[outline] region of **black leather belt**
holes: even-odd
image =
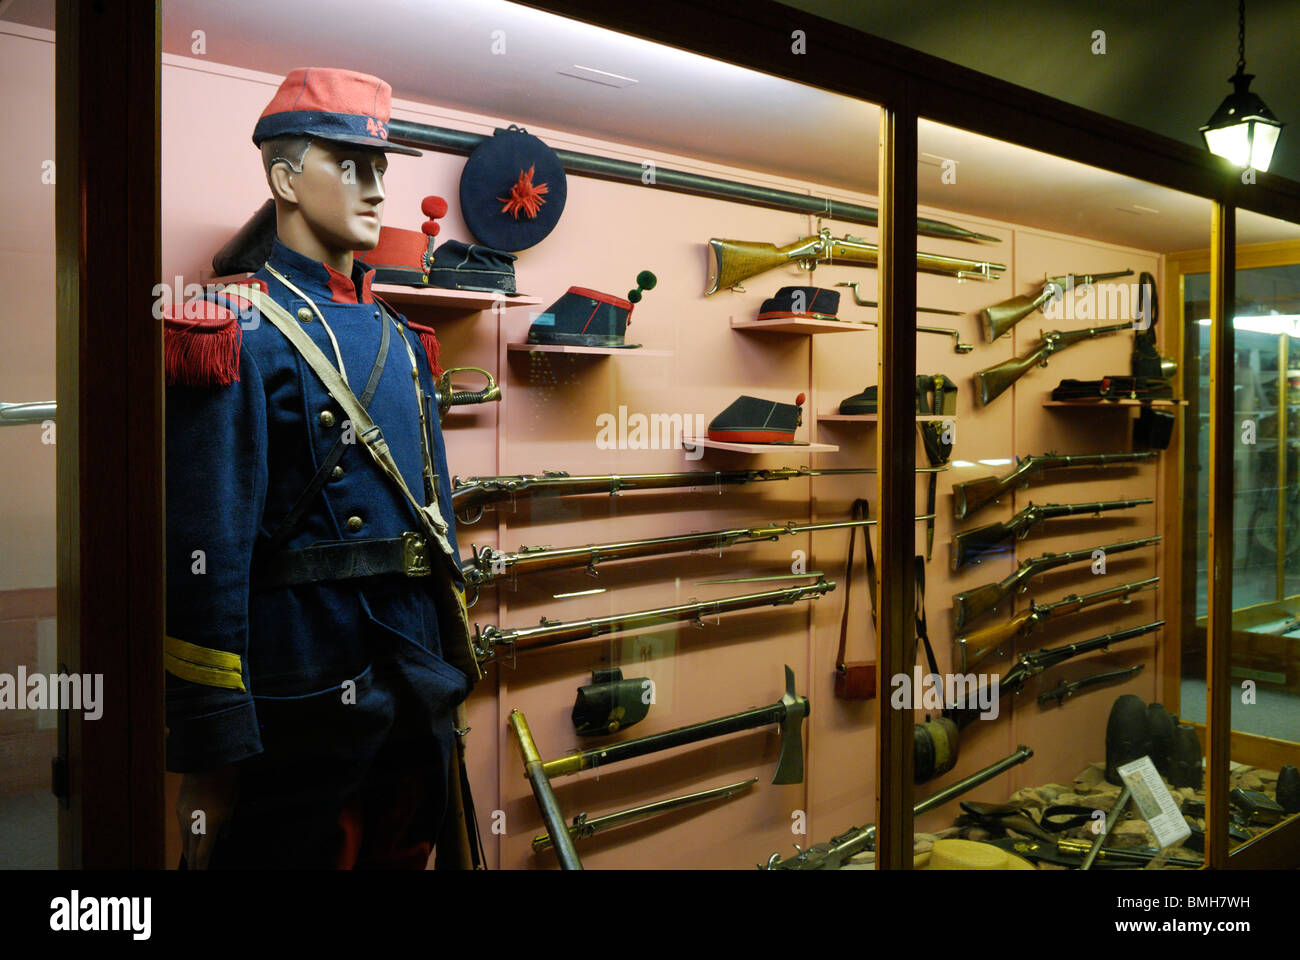
[[[303,549],[282,551],[259,559],[254,575],[254,584],[259,587],[275,587],[348,580],[398,574],[410,577],[421,577],[430,575],[427,540],[422,534],[407,532],[398,537],[320,543]]]

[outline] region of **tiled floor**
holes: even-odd
[[[57,799],[47,790],[29,794],[12,796],[0,796],[0,869],[56,869],[58,865],[57,850]]]

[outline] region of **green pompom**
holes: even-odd
[[[657,284],[657,277],[650,270],[644,270],[637,274],[636,281],[639,287],[646,290],[653,289]]]
[[[628,299],[633,304],[641,302],[642,296],[640,290],[629,290]]]

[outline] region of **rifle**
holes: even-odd
[[[706,296],[737,286],[747,278],[795,262],[802,270],[811,271],[821,262],[873,267],[878,263],[879,247],[857,237],[834,238],[828,228],[823,228],[818,234],[805,237],[781,247],[768,243],[713,238],[708,243],[709,270]],[[959,278],[998,279],[1006,265],[917,252],[917,270]]]
[[[810,477],[875,474],[876,468],[813,469],[800,467],[792,468],[754,469],[710,472],[696,471],[650,474],[572,476],[565,472],[545,472],[539,475],[520,475],[453,478],[452,508],[463,523],[470,524],[480,519],[485,507],[514,499],[606,493],[616,497],[622,490],[636,490],[735,485]]]
[[[1019,461],[1016,469],[1004,478],[986,477],[954,484],[952,488],[955,519],[962,520],[985,505],[998,499],[1007,491],[1027,484],[1030,476],[1052,469],[1089,467],[1104,467],[1110,464],[1131,463],[1152,459],[1159,455],[1159,451],[1150,450],[1131,453],[1074,455],[1060,455],[1050,451],[1040,456],[1030,456]]]
[[[987,342],[992,342],[1001,337],[1027,316],[1054,300],[1060,299],[1065,292],[1077,286],[1088,286],[1100,281],[1133,275],[1132,268],[1127,270],[1096,274],[1075,274],[1046,278],[1041,292],[1035,297],[1024,295],[1013,297],[980,311],[981,325]]]
[[[471,559],[462,562],[461,569],[468,587],[478,587],[491,584],[499,579],[537,572],[584,567],[589,576],[598,576],[597,564],[607,561],[699,550],[718,550],[751,543],[777,541],[780,537],[810,532],[875,525],[878,521],[871,519],[807,524],[785,523],[693,533],[689,534],[566,548],[524,547],[515,552],[503,552],[490,547],[471,547]],[[933,515],[916,517],[917,521],[930,519]]]
[[[1046,571],[1077,562],[1092,560],[1097,550],[1106,555],[1133,550],[1161,542],[1160,535],[1146,538],[1131,540],[1096,548],[1088,548],[1060,553],[1045,553],[1040,556],[1022,561],[1015,571],[1002,580],[961,592],[953,598],[956,630],[962,630],[973,620],[994,609],[1004,600],[1024,590],[1031,579]]]
[[[1137,674],[1145,667],[1140,663],[1129,668],[1095,674],[1072,681],[1061,679],[1056,687],[1040,693],[1037,699],[1040,706],[1046,706],[1053,701],[1059,706],[1063,706],[1065,701],[1079,691],[1100,684],[1125,680]]]
[[[1054,603],[1041,605],[1032,600],[1029,606],[1015,614],[1010,620],[989,626],[954,640],[954,657],[960,672],[966,672],[972,666],[1017,636],[1026,637],[1039,625],[1055,617],[1073,614],[1093,605],[1114,599],[1126,604],[1132,594],[1153,586],[1159,581],[1159,576],[1111,587],[1081,596],[1071,594]]]
[[[675,606],[568,622],[549,621],[544,616],[537,627],[505,629],[492,625],[484,627],[475,626],[474,648],[479,663],[484,663],[495,658],[497,647],[510,647],[513,656],[519,650],[535,649],[624,631],[644,626],[683,621],[702,622],[703,617],[756,607],[789,605],[800,601],[819,598],[835,588],[835,583],[818,574],[809,574],[818,577],[814,583],[750,594],[689,603]]]
[[[1154,622],[1059,647],[1021,654],[1014,665],[999,680],[995,691],[999,698],[1008,693],[1015,694],[1020,692],[1029,680],[1048,669],[1086,653],[1157,631],[1165,625],[1164,620]],[[953,721],[960,731],[980,716],[982,708],[978,704],[983,698],[973,690],[963,701],[944,708],[943,715]]]
[[[978,563],[983,556],[1000,551],[998,545],[1012,538],[1023,540],[1034,526],[1050,519],[1085,514],[1099,515],[1103,511],[1128,508],[1154,503],[1152,498],[1071,504],[1053,504],[1035,505],[1031,503],[1008,520],[994,523],[953,534],[950,546],[951,568],[954,572],[968,563]]]
[[[1034,366],[1046,367],[1048,359],[1051,355],[1086,340],[1132,328],[1132,322],[1123,322],[1118,324],[1067,331],[1052,331],[1042,334],[1039,344],[1025,356],[1015,357],[976,373],[974,378],[979,390],[981,403],[986,405],[1003,393]]]
[[[1077,867],[1083,863],[1090,851],[1090,845],[1086,840],[1062,839],[1051,841],[1008,838],[985,841],[1028,859]],[[1151,848],[1104,848],[1099,848],[1096,858],[1098,867],[1133,868],[1142,866],[1159,856],[1163,851]],[[1190,868],[1201,868],[1204,860],[1184,857],[1170,856],[1163,860],[1163,865]]]
[[[854,855],[874,847],[876,828],[874,824],[863,827],[854,827],[827,842],[804,850],[795,845],[797,855],[783,860],[775,852],[765,864],[760,864],[758,868],[766,870],[808,870],[837,869]],[[959,781],[918,803],[913,807],[913,816],[917,817],[948,802],[1032,757],[1033,749],[1020,745],[1014,753]]]

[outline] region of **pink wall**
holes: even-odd
[[[639,269],[654,269],[661,282],[635,310],[629,339],[672,356],[577,357],[505,352],[528,329],[528,309],[509,309],[503,319],[408,307],[411,318],[437,324],[447,361],[495,370],[506,394],[500,405],[449,418],[446,426],[452,471],[459,475],[541,472],[620,473],[783,465],[870,466],[876,453],[872,427],[816,423],[816,415],[877,380],[873,332],[807,338],[734,332],[728,318],[752,318],[760,302],[783,283],[801,282],[794,271],[776,271],[748,283],[748,293],[704,297],[704,242],[712,235],[786,242],[814,227],[807,217],[571,176],[566,212],[554,234],[519,258],[519,289],[549,303],[573,283],[623,295]],[[796,842],[804,846],[874,818],[874,705],[838,702],[831,690],[844,583],[835,592],[813,605],[735,614],[701,628],[671,627],[623,639],[579,643],[522,657],[516,670],[494,667],[470,700],[472,781],[484,831],[503,810],[505,834],[486,838],[494,866],[554,867],[554,858],[529,849],[541,823],[505,722],[512,707],[525,711],[544,756],[555,757],[579,746],[568,717],[575,692],[593,668],[611,663],[657,682],[657,704],[630,736],[645,735],[777,700],[785,663],[812,702],[805,783],[770,786],[778,744],[775,729],[742,734],[556,782],[565,813],[599,814],[756,775],[760,784],[743,798],[585,841],[579,849],[588,867],[749,867]],[[968,311],[964,318],[923,317],[922,324],[956,322],[977,351],[958,357],[943,338],[921,336],[919,371],[948,373],[960,383],[956,459],[1127,449],[1127,413],[1045,412],[1042,397],[1061,378],[1127,372],[1129,337],[1089,343],[1061,356],[986,410],[975,406],[970,374],[1030,345],[1044,321],[1028,319],[1013,339],[983,346],[974,314],[982,307],[1024,290],[1046,270],[1134,268],[1159,274],[1159,256],[938,211],[926,212],[1003,238],[990,247],[922,239],[923,250],[1000,260],[1012,268],[993,284],[921,276],[918,293],[921,304]],[[163,65],[163,275],[207,280],[211,255],[267,195],[257,153],[246,137],[279,78],[168,56]],[[570,545],[781,520],[842,519],[855,496],[874,497],[874,480],[835,478],[738,489],[519,503],[460,530],[461,545]],[[743,593],[762,586],[696,584],[704,578],[788,573],[793,549],[808,553],[808,566],[841,580],[847,536],[839,531],[727,551],[606,566],[598,582],[608,592],[566,601],[550,595],[591,588],[582,572],[536,578],[486,592],[471,614],[478,622],[522,627],[544,616],[566,620]],[[702,414],[706,421],[742,392],[788,401],[806,391],[805,437],[841,445],[836,455],[710,453],[692,463],[678,450],[610,451],[595,447],[596,417],[626,404],[630,412]],[[1022,784],[1069,779],[1103,752],[1104,721],[1118,688],[1089,693],[1055,713],[1038,711],[1032,688],[998,720],[968,730],[954,780],[1028,743],[1038,753],[1030,763],[974,792],[974,797],[998,801]],[[941,476],[934,558],[928,569],[930,626],[942,669],[950,662],[950,595],[1011,572],[1010,558],[950,575],[947,564],[952,482],[1009,469],[977,467]],[[428,152],[420,159],[393,157],[385,222],[416,229],[421,197],[436,192],[452,201],[442,236],[469,239],[455,203],[463,157]],[[1027,504],[1157,495],[1156,466],[1101,476],[1060,473],[979,516],[984,523]],[[1158,512],[1144,508],[1086,522],[1058,521],[1021,544],[1019,557],[1156,533]],[[551,145],[819,193],[834,191],[670,156],[532,127]],[[1147,594],[1111,623],[1115,607],[1040,631],[1035,645],[1053,645],[1155,618],[1155,594]],[[1067,671],[1072,677],[1111,664],[1148,663],[1124,691],[1156,696],[1155,642],[1147,639]],[[509,121],[403,101],[398,117],[485,133]],[[1043,600],[1099,588],[1103,580],[1077,571],[1044,577],[1033,594]],[[875,656],[859,568],[850,659]],[[1149,551],[1112,564],[1107,585],[1158,573],[1157,554]],[[867,296],[875,290],[875,271],[836,267],[817,271],[818,285],[859,279]],[[807,835],[791,834],[792,817],[807,814]],[[845,295],[841,316],[867,315]],[[930,815],[927,826],[950,822],[952,808]],[[871,202],[866,184],[851,200]]]

